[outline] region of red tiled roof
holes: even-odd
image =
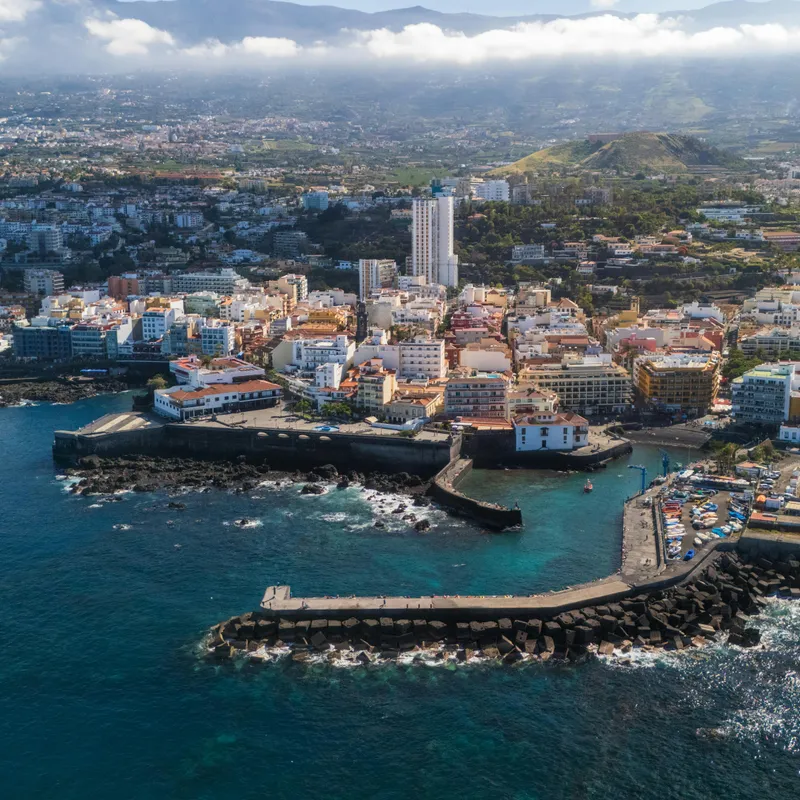
[[[280,386],[267,381],[257,380],[253,380],[235,384],[214,384],[201,388],[190,390],[180,390],[169,393],[170,398],[178,401],[182,401],[196,399],[207,396],[229,393],[244,393],[275,390],[281,388]]]

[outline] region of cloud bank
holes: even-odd
[[[113,56],[143,56],[149,53],[151,47],[161,45],[175,45],[175,41],[170,33],[153,27],[138,19],[112,19],[104,22],[98,19],[86,19],[85,25],[90,35],[105,41],[105,49]]]
[[[606,14],[583,19],[560,19],[548,22],[522,23],[508,29],[497,29],[472,35],[446,30],[430,23],[412,24],[400,30],[340,31],[334,43],[304,47],[289,38],[253,36],[228,45],[215,39],[189,46],[181,46],[177,34],[155,28],[138,19],[87,19],[84,24],[90,36],[101,41],[106,51],[113,56],[131,58],[154,55],[177,62],[198,63],[205,61],[223,62],[229,59],[237,62],[283,60],[303,55],[311,60],[324,58],[339,60],[368,59],[406,63],[445,63],[469,65],[497,62],[523,62],[565,57],[620,57],[633,58],[734,56],[800,52],[800,28],[774,24],[717,27],[702,31],[687,31],[684,20],[645,13],[628,19]],[[11,4],[21,0],[0,0],[0,9]],[[596,0],[609,6],[611,0]]]
[[[20,22],[24,21],[29,13],[40,8],[42,4],[42,0],[0,0],[0,22]]]

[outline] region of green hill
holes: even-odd
[[[565,143],[536,152],[514,163],[493,171],[493,175],[513,174],[567,167],[576,169],[617,171],[625,173],[683,173],[697,167],[716,167],[734,170],[747,168],[746,162],[730,153],[708,145],[693,137],[660,133],[627,133],[605,143],[586,140]]]

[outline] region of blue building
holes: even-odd
[[[66,325],[44,327],[35,326],[13,326],[13,351],[15,358],[48,361],[67,361],[72,357],[71,338],[71,326]]]
[[[329,199],[328,192],[324,191],[316,191],[312,192],[308,192],[302,196],[303,206],[305,210],[324,211],[329,207]]]

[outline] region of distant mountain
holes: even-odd
[[[343,50],[345,56],[356,38],[354,32],[387,29],[396,33],[413,24],[429,23],[449,32],[471,36],[493,30],[508,29],[520,23],[545,22],[566,17],[575,20],[610,14],[622,18],[634,17],[636,3],[646,13],[651,0],[626,0],[613,8],[575,14],[578,9],[591,7],[586,0],[531,0],[530,14],[504,17],[466,13],[444,13],[417,6],[370,13],[328,5],[310,6],[276,0],[173,0],[157,2],[146,0],[0,0],[0,59],[4,74],[15,73],[116,71],[137,63],[154,70],[168,65],[170,55],[210,42],[233,46],[250,37],[281,38],[292,40],[301,48],[320,43]],[[728,0],[697,10],[667,12],[670,17],[681,17],[680,28],[688,32],[749,24],[782,23],[785,27],[800,26],[800,0],[770,0],[763,2]],[[524,49],[519,61],[509,60],[509,65],[547,58],[547,48],[534,48],[526,59]],[[223,68],[225,59],[195,60],[191,66],[198,69]],[[407,58],[409,64],[424,59],[407,57],[408,48],[399,47],[397,59]],[[415,33],[415,47],[425,48],[425,32]],[[492,51],[485,42],[475,49],[479,52]],[[569,37],[569,29],[553,38]],[[473,45],[467,41],[462,46],[468,51]],[[435,34],[430,47],[437,47]],[[580,58],[580,46],[573,49]],[[459,59],[447,58],[452,65]]]
[[[683,173],[694,167],[707,166],[723,167],[729,169],[745,169],[747,165],[745,161],[721,149],[709,146],[694,137],[660,133],[637,132],[621,134],[610,141],[606,135],[598,140],[589,139],[565,143],[536,152],[512,164],[494,171],[494,174],[520,174],[525,172],[566,167],[590,170],[608,170],[626,173]]]
[[[168,2],[93,0],[93,7],[107,9],[122,18],[136,18],[162,30],[167,30],[182,42],[194,43],[212,38],[228,43],[248,36],[287,37],[302,44],[335,39],[342,29],[371,30],[382,28],[398,31],[409,24],[430,23],[445,29],[473,35],[488,30],[510,27],[520,22],[543,22],[566,16],[585,17],[606,14],[628,17],[638,12],[621,13],[612,9],[600,9],[591,13],[575,14],[581,4],[575,2],[547,3],[547,8],[561,7],[558,12],[504,17],[463,13],[444,13],[418,6],[373,13],[341,8],[331,5],[308,6],[274,0],[172,0]],[[743,23],[762,24],[773,22],[800,23],[800,3],[795,0],[769,0],[765,2],[748,2],[744,0],[727,0],[698,10],[668,12],[668,16],[688,17],[692,28],[703,29],[719,25],[736,26]],[[647,0],[639,2],[640,13],[649,13]],[[543,4],[531,3],[532,10],[538,10]]]

